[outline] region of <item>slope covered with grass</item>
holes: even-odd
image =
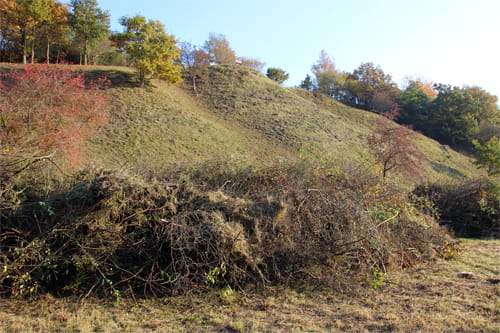
[[[207,160],[229,160],[239,164],[258,166],[285,160],[310,159],[321,162],[327,167],[337,169],[353,164],[360,165],[371,172],[378,172],[366,139],[376,128],[378,115],[346,106],[326,96],[300,89],[281,87],[258,72],[239,66],[211,66],[203,81],[199,83],[196,94],[186,82],[178,87],[170,87],[156,80],[146,89],[137,85],[133,75],[118,71],[103,73],[113,77],[113,84],[108,91],[111,119],[90,146],[90,159],[105,167],[120,167],[144,172],[165,170],[175,166],[184,166]],[[479,174],[473,163],[471,159],[416,132],[412,138],[426,157],[420,164],[426,181],[454,181]],[[408,186],[420,180],[403,173],[389,175],[392,181]]]

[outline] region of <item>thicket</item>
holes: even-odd
[[[400,193],[389,189],[364,171],[352,166],[348,173],[304,164],[289,164],[258,169],[236,168],[218,164],[211,164],[154,179],[141,179],[104,171],[87,171],[79,173],[47,194],[43,187],[18,179],[9,193],[17,193],[18,205],[1,208],[2,224],[0,231],[0,294],[14,296],[26,296],[44,292],[60,295],[73,294],[83,296],[91,294],[119,297],[163,296],[218,287],[244,288],[249,285],[283,285],[310,288],[324,286],[346,290],[359,284],[368,283],[392,267],[405,267],[435,255],[449,255],[452,242],[447,233],[430,217],[419,212]]]
[[[458,237],[495,238],[500,238],[500,224],[499,220],[500,214],[500,189],[498,185],[495,181],[486,179],[472,180],[456,185],[426,184],[418,186],[413,192],[417,202],[425,202],[425,211],[429,214],[434,214],[437,218],[440,224],[444,225]]]
[[[76,72],[64,67],[55,67],[47,65],[27,65],[23,68],[12,69],[6,73],[0,75],[0,185],[11,177],[43,161],[59,159],[74,164],[79,164],[85,139],[93,135],[99,126],[103,125],[107,119],[105,111],[107,104],[101,89],[107,86],[109,82],[106,78],[99,78],[94,81],[86,80],[82,73]]]

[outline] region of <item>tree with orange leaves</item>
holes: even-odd
[[[23,55],[19,58],[23,63],[27,63],[29,53],[31,56],[31,62],[35,62],[36,50],[36,40],[42,37],[47,40],[47,47],[51,42],[49,36],[56,36],[61,35],[60,30],[65,28],[68,15],[68,11],[66,7],[60,3],[53,0],[34,0],[30,1],[10,0],[0,0],[0,29],[3,39],[7,41]]]

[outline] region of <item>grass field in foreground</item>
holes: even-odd
[[[464,249],[461,257],[455,260],[439,260],[418,265],[409,269],[386,276],[385,281],[377,290],[366,290],[355,295],[341,295],[322,291],[302,292],[291,290],[269,290],[258,293],[247,293],[225,290],[202,296],[185,296],[158,300],[138,301],[126,300],[114,305],[91,299],[58,299],[48,296],[35,301],[0,300],[0,332],[7,332],[304,332],[340,332],[344,331],[363,332],[497,332],[500,325],[500,269],[498,259],[500,240],[465,240],[461,241]]]

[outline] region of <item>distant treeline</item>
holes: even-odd
[[[299,87],[324,93],[339,101],[352,106],[382,114],[392,114],[394,119],[403,124],[409,125],[415,129],[443,143],[462,148],[471,148],[474,140],[484,143],[493,138],[499,136],[499,129],[498,124],[500,115],[497,96],[492,95],[480,87],[455,87],[445,84],[435,84],[419,78],[408,78],[403,89],[399,88],[392,78],[379,67],[371,63],[363,63],[351,73],[339,71],[326,52],[322,50],[319,60],[312,67],[313,79],[308,74]]]

